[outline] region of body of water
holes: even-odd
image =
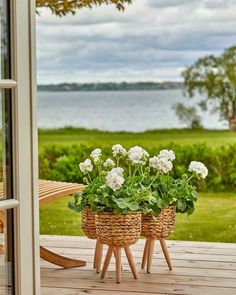
[[[187,126],[181,123],[172,108],[173,105],[180,102],[190,105],[199,102],[200,98],[189,99],[183,96],[182,90],[158,90],[156,91],[115,91],[93,92],[38,92],[38,124],[39,128],[55,128],[68,126],[79,127],[109,131],[126,131],[139,132],[152,129],[182,128]],[[200,112],[203,124],[205,128],[214,129],[223,129],[227,128],[227,123],[219,121],[218,114],[212,114],[204,112]]]

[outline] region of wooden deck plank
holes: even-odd
[[[65,295],[82,294],[106,295],[110,294],[115,295],[119,295],[123,294],[128,295],[134,294],[141,295],[154,294],[159,295],[163,294],[194,295],[204,294],[211,295],[236,295],[236,244],[227,244],[196,242],[167,241],[172,258],[174,268],[173,271],[169,271],[159,245],[155,248],[153,261],[152,274],[147,274],[140,268],[144,240],[133,246],[132,250],[139,274],[139,279],[134,281],[129,267],[123,252],[122,259],[123,271],[122,282],[119,286],[115,282],[115,269],[114,258],[111,262],[106,280],[101,280],[99,275],[93,270],[93,258],[95,241],[82,237],[41,236],[41,244],[58,253],[72,258],[85,259],[87,263],[86,267],[78,269],[62,269],[41,260],[42,294],[48,295],[53,294]]]
[[[232,249],[236,251],[236,244],[234,243],[225,243],[205,242],[185,241],[175,241],[167,240],[168,247],[169,246],[181,246],[187,248],[193,247],[202,248],[224,249]],[[41,235],[41,240],[42,242],[47,241],[51,242],[56,241],[62,241],[65,243],[69,243],[74,242],[79,243],[77,242],[84,243],[82,242],[88,243],[92,243],[95,241],[89,239],[85,237],[77,236],[63,236],[45,235]],[[144,239],[140,239],[139,243],[136,244],[135,247],[145,242],[145,240]]]
[[[48,287],[42,287],[41,290],[41,295],[84,295],[88,294],[91,295],[111,295],[111,291],[99,290],[94,290],[80,289],[82,290],[75,289],[69,288],[71,289],[52,288]],[[134,293],[132,292],[128,292],[112,290],[112,295],[124,295],[122,294],[129,295],[134,295]],[[142,292],[137,294],[142,295],[146,295],[150,294],[161,295],[163,294],[155,292],[153,293],[147,293]]]
[[[220,280],[216,277],[206,276],[198,276],[198,278],[190,274],[186,275],[180,275],[176,273],[178,272],[173,273],[169,271],[163,274],[161,273],[153,273],[147,274],[143,271],[139,273],[140,281],[144,281],[151,284],[158,282],[164,284],[176,284],[176,282],[185,285],[209,286],[216,287],[223,287],[236,288],[236,282],[235,278],[224,278],[224,280]],[[72,279],[78,279],[78,277],[81,279],[99,280],[99,275],[92,270],[81,270],[83,269],[77,270],[73,269],[63,270],[49,270],[51,269],[42,271],[42,278],[62,278],[66,279],[68,277]],[[114,271],[110,272],[107,278],[114,278]],[[124,280],[132,282],[134,281],[130,275]],[[129,271],[125,273],[131,273]]]
[[[171,249],[169,251],[175,260],[186,260],[186,259],[190,260],[194,259],[195,260],[205,261],[226,262],[236,263],[236,255],[225,254],[217,255],[219,254],[207,253],[194,253],[191,251],[172,252]],[[69,248],[49,247],[47,248],[54,252],[63,255],[78,255],[78,253],[86,255],[93,255],[93,249],[89,250],[85,248],[79,248],[81,249],[75,248]],[[134,255],[137,259],[141,259],[142,257],[142,253],[143,249],[138,250],[140,251],[135,251],[133,246],[133,248],[131,248]],[[156,251],[155,249],[154,253],[154,257],[152,258],[158,258],[163,257],[163,255],[161,251]]]
[[[157,281],[154,283],[138,280],[134,282],[133,279],[129,280],[127,275],[123,280],[121,284],[116,284],[114,281],[114,277],[107,279],[103,281],[99,279],[95,280],[95,279],[90,280],[88,279],[79,280],[78,278],[66,278],[66,280],[59,280],[56,278],[45,278],[43,284],[44,287],[55,287],[79,289],[98,290],[102,290],[101,295],[104,290],[112,292],[116,290],[124,292],[129,291],[129,292],[138,293],[142,292],[151,293],[155,294],[155,290],[162,294],[170,294],[197,295],[201,294],[214,295],[235,295],[236,288],[228,288],[209,286],[195,285],[181,284],[177,281],[172,284],[168,283],[161,283]]]
[[[202,254],[227,255],[236,256],[236,249],[231,249],[223,248],[225,249],[217,248],[204,248],[194,247],[188,248],[181,246],[178,245],[174,246],[168,246],[169,252],[172,253],[181,253],[198,254]],[[67,248],[74,249],[94,249],[95,243],[90,241],[85,243],[84,241],[77,243],[79,242],[69,242],[67,241],[63,243],[63,241],[43,241],[42,244],[45,247],[52,248],[69,249]],[[142,251],[144,248],[144,244],[139,244],[131,247],[133,252],[139,251]],[[162,253],[160,245],[159,246],[157,242],[154,249],[155,253]]]
[[[222,269],[204,269],[200,268],[190,269],[187,267],[176,267],[170,272],[166,265],[162,265],[154,266],[152,268],[152,274],[168,275],[172,275],[175,276],[175,275],[203,277],[225,278],[229,278],[236,279],[236,274],[234,271],[228,270],[224,270],[222,273]],[[58,270],[62,270],[57,267],[52,268],[51,265],[47,264],[48,265],[42,263],[43,276],[48,273],[47,272],[47,271]],[[128,264],[122,264],[124,272],[126,272],[130,271]],[[93,270],[93,266],[92,261],[91,263],[87,263],[87,267],[86,270]],[[141,273],[145,273],[145,271],[140,269],[140,264],[136,266],[140,274]],[[113,262],[108,269],[113,270],[115,270],[115,266]],[[84,273],[84,268],[81,268],[81,269],[80,273]],[[79,271],[78,269],[74,269],[74,271]],[[79,278],[81,274],[78,274]]]

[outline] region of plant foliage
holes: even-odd
[[[87,8],[91,8],[94,6],[100,6],[104,4],[110,5],[114,5],[119,11],[123,11],[125,8],[125,4],[131,4],[133,0],[36,0],[36,7],[39,8],[45,7],[50,9],[52,13],[56,15],[61,17],[66,15],[68,14],[72,14],[74,15],[78,9]],[[37,9],[37,13],[39,13],[38,11]]]
[[[222,55],[218,56],[211,55],[198,59],[193,65],[186,68],[183,72],[184,84],[186,92],[192,98],[196,92],[206,97],[200,104],[203,110],[211,108],[213,112],[218,112],[221,119],[229,121],[229,125],[231,128],[231,122],[236,119],[236,45],[225,50]]]

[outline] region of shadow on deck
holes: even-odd
[[[167,241],[173,264],[173,270],[169,271],[162,253],[158,241],[156,243],[153,261],[152,274],[147,274],[141,270],[141,263],[144,240],[140,240],[137,244],[132,246],[131,249],[136,263],[139,274],[139,280],[133,279],[130,269],[124,256],[122,258],[123,271],[121,284],[115,284],[114,260],[112,260],[107,276],[105,280],[100,280],[100,275],[95,273],[93,269],[93,258],[95,241],[82,237],[48,236],[41,236],[41,244],[51,250],[68,257],[86,260],[87,264],[85,267],[74,269],[62,269],[42,260],[41,263],[41,275],[42,295],[78,295],[82,294],[101,295],[126,295],[137,294],[141,295],[148,294],[173,294],[196,295],[236,295],[236,244],[174,241]]]

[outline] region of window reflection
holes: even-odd
[[[3,295],[7,295],[14,294],[13,291],[13,284],[14,280],[13,275],[12,269],[13,271],[13,257],[12,252],[13,254],[12,235],[13,234],[11,230],[12,226],[12,209],[10,210],[0,210],[0,294]]]
[[[12,95],[11,90],[1,90],[0,93],[0,295],[11,295],[15,294],[14,289],[14,245],[13,222],[13,209],[3,210],[1,204],[6,199],[13,199],[12,188],[12,144],[11,140],[12,136],[11,132],[12,124],[12,120],[11,116],[12,112],[11,108],[12,106]],[[10,62],[10,42],[9,33],[10,29],[9,16],[9,0],[0,0],[0,39],[1,43],[0,48],[0,79],[10,79],[11,75],[10,71],[11,67]]]
[[[9,27],[10,29],[9,22],[9,16],[8,18],[9,12],[8,14],[9,6],[9,1],[4,0],[0,0],[0,38],[1,42],[0,53],[1,58],[0,67],[0,74],[1,79],[6,79],[10,78],[10,51],[9,32]]]

